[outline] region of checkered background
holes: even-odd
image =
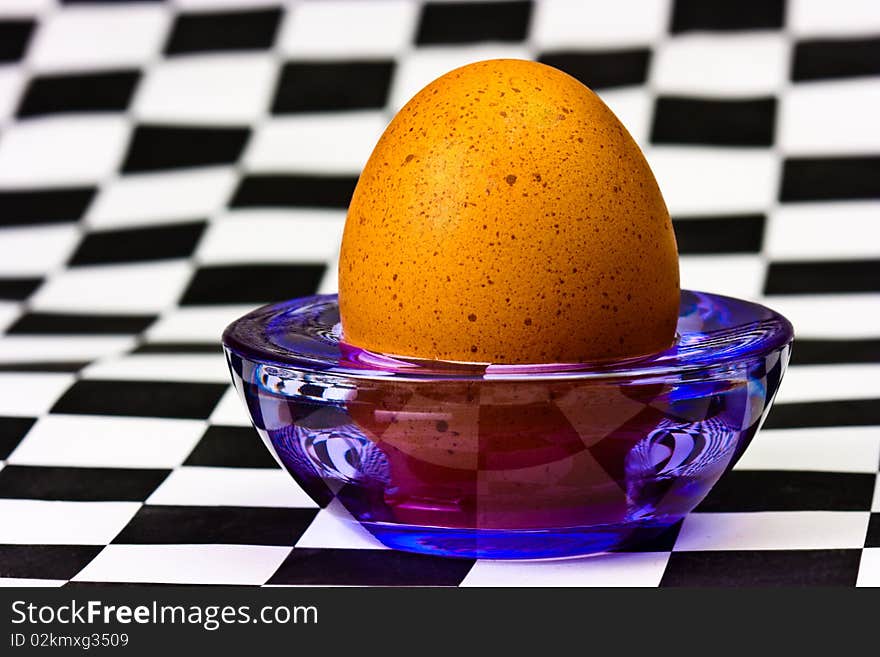
[[[4,584],[55,585],[77,582],[277,584],[572,585],[880,585],[880,5],[874,0],[752,0],[745,2],[690,0],[509,1],[474,3],[379,1],[238,2],[218,1],[99,3],[4,0],[0,2],[0,432],[0,570]],[[673,214],[680,247],[683,285],[762,301],[789,316],[799,333],[792,366],[764,430],[736,468],[681,525],[639,551],[584,559],[527,563],[453,560],[393,552],[311,501],[267,454],[230,386],[218,339],[227,322],[265,302],[335,289],[336,256],[348,200],[363,162],[394,112],[425,83],[455,66],[490,57],[535,58],[564,69],[597,90],[644,147]]]

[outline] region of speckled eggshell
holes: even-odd
[[[679,276],[677,250],[669,214],[653,175],[641,151],[619,120],[593,92],[569,75],[546,65],[520,60],[488,60],[458,68],[429,84],[403,107],[382,135],[361,175],[349,207],[339,262],[339,299],[343,338],[347,343],[375,352],[426,359],[500,363],[584,362],[649,354],[672,345],[679,307]]]

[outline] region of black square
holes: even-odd
[[[73,577],[92,561],[103,548],[102,546],[50,545],[0,545],[0,577],[14,578],[67,580]]]
[[[764,425],[766,429],[811,427],[860,426],[880,425],[880,399],[856,399],[819,402],[804,402],[780,404],[774,405]]]
[[[30,189],[22,190],[0,190],[0,226],[10,226],[70,222],[74,222],[82,217],[95,195],[96,189],[92,187],[73,187],[65,188]]]
[[[293,546],[315,518],[318,508],[265,508],[255,507],[146,505],[141,508],[112,542],[118,544],[221,544]]]
[[[252,427],[226,426],[210,426],[183,464],[189,466],[238,467],[257,468],[278,468],[276,462]]]
[[[769,146],[773,144],[776,109],[776,98],[763,98],[728,100],[673,97],[659,97],[656,103],[651,138],[652,142],[660,144],[698,144],[728,146]]]
[[[764,294],[769,295],[880,292],[880,260],[844,260],[838,261],[779,262],[770,264],[765,281]]]
[[[726,513],[733,512],[790,511],[870,511],[876,476],[865,473],[733,470],[723,476],[696,509],[700,512]]]
[[[146,343],[140,344],[131,351],[132,354],[218,354],[222,353],[222,347],[216,342],[156,342],[154,343]]]
[[[871,514],[866,538],[865,547],[874,548],[880,548],[880,513],[875,512]]]
[[[177,382],[93,380],[79,380],[61,396],[52,409],[52,413],[60,413],[203,419],[209,417],[222,396],[228,388],[226,384]]]
[[[208,267],[200,268],[195,274],[181,300],[181,305],[226,304],[256,304],[273,302],[289,298],[312,295],[316,292],[327,267],[322,264],[293,264],[291,265],[239,265]]]
[[[781,202],[872,199],[880,199],[880,157],[862,156],[834,157],[813,158],[809,157],[790,158],[784,159],[780,197]]]
[[[147,329],[155,320],[157,316],[147,315],[94,315],[33,312],[21,316],[6,332],[13,335],[104,335],[137,334]]]
[[[334,585],[385,586],[458,586],[473,566],[473,560],[447,558],[388,550],[348,549],[317,549],[295,548],[271,578],[269,584],[294,584],[318,586]]]
[[[532,2],[518,1],[502,1],[500,2],[472,2],[428,3],[424,5],[419,23],[416,41],[418,45],[472,43],[489,41],[504,42],[523,42],[526,37],[532,11]]]
[[[22,301],[28,298],[42,285],[43,278],[0,278],[0,299]]]
[[[32,79],[23,97],[18,110],[18,117],[27,117],[54,113],[77,112],[117,112],[126,110],[128,106],[140,76],[137,70],[94,73],[42,76]]]
[[[104,231],[88,233],[81,242],[69,261],[69,266],[136,262],[183,258],[188,258],[193,254],[206,226],[205,221],[200,221],[164,226]]]
[[[785,0],[748,0],[737,2],[730,2],[726,0],[675,0],[674,4],[671,31],[677,33],[688,31],[724,31],[739,30],[780,29],[784,26]]]
[[[171,470],[120,468],[59,467],[8,465],[0,471],[0,498],[78,501],[145,501],[169,474]]]
[[[795,338],[790,365],[835,364],[880,363],[880,339],[819,339]]]
[[[18,445],[36,421],[34,418],[22,417],[0,417],[0,460],[6,460],[12,452]]]
[[[132,138],[122,169],[127,173],[228,164],[234,163],[239,159],[250,135],[250,128],[206,127],[178,127],[151,125],[137,126]]]
[[[598,52],[564,52],[544,53],[539,57],[540,62],[562,70],[592,89],[603,89],[644,84],[647,78],[647,71],[651,54],[648,48]]]
[[[866,38],[864,39],[818,39],[801,41],[795,44],[791,77],[796,82],[815,80],[880,75],[880,38]]]
[[[244,177],[236,190],[230,203],[231,207],[314,207],[347,209],[357,183],[357,176],[307,175],[253,175]]]
[[[0,62],[14,62],[20,60],[24,54],[35,25],[34,21],[30,20],[0,20]]]
[[[862,550],[839,550],[716,551],[706,552],[672,552],[660,585],[664,587],[765,587],[854,586],[857,578]]]
[[[53,373],[76,373],[92,363],[90,361],[73,360],[71,361],[33,361],[4,363],[0,365],[0,372],[30,372]]]
[[[713,217],[701,217],[673,218],[673,222],[679,254],[712,254],[761,253],[766,217],[761,214],[749,214],[747,215],[732,215]]]
[[[165,54],[172,55],[209,51],[267,50],[273,46],[278,26],[281,19],[281,10],[273,8],[266,10],[186,13],[178,15],[165,48]]]
[[[283,67],[272,105],[273,114],[383,108],[387,100],[394,68],[394,61],[386,60],[368,61],[332,61],[289,62]]]

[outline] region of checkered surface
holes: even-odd
[[[4,0],[0,4],[0,448],[0,573],[5,584],[60,585],[70,581],[265,584],[608,585],[880,585],[880,85],[880,6],[873,0],[751,0],[747,2],[673,0],[445,2],[359,1],[230,3],[225,1],[98,3]],[[217,341],[226,323],[261,303],[335,289],[335,260],[347,203],[361,167],[391,115],[421,86],[452,67],[491,56],[533,58],[558,66],[596,89],[644,147],[672,212],[679,241],[683,285],[758,300],[788,315],[798,331],[793,363],[767,424],[736,468],[682,524],[639,552],[534,564],[449,560],[392,552],[310,500],[267,454],[232,391]]]

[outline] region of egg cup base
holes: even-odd
[[[635,521],[613,525],[602,525],[523,530],[461,529],[385,523],[362,523],[363,527],[386,547],[398,550],[455,558],[475,558],[505,560],[535,560],[569,558],[605,553],[611,551],[642,551],[671,527],[680,521],[680,516],[646,521]]]
[[[224,332],[223,345],[234,384],[259,435],[280,464],[309,496],[329,513],[394,549],[451,557],[503,559],[561,558],[617,550],[640,549],[699,505],[722,476],[733,467],[765,419],[788,362],[793,331],[786,318],[758,304],[707,293],[682,290],[676,342],[670,349],[641,359],[595,364],[494,365],[407,360],[347,347],[341,341],[336,295],[306,297],[259,308],[232,323]]]

